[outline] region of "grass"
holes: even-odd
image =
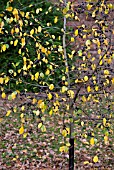
[[[49,116],[48,112],[45,113],[43,117],[45,118],[45,125],[47,129],[47,132],[41,132],[38,128],[38,124],[39,120],[37,116],[33,119],[33,115],[28,113],[32,108],[29,107],[29,109],[25,111],[25,132],[27,132],[27,137],[23,139],[23,135],[20,135],[18,131],[20,127],[21,123],[20,118],[20,109],[16,113],[12,113],[9,117],[2,116],[6,113],[1,108],[1,117],[3,118],[0,124],[1,131],[0,132],[0,152],[1,158],[0,160],[1,168],[7,168],[11,169],[13,166],[15,170],[23,166],[28,167],[35,170],[40,169],[59,169],[68,170],[68,153],[60,153],[58,148],[64,144],[64,139],[60,132],[63,127],[62,122],[63,124],[63,119],[62,115],[56,114],[53,116]],[[75,142],[75,167],[83,169],[94,168],[92,169],[98,168],[98,166],[102,169],[106,169],[113,170],[114,144],[114,138],[113,133],[114,127],[113,120],[108,120],[111,114],[113,117],[113,99],[109,100],[109,98],[106,98],[101,101],[103,102],[95,103],[84,103],[81,106],[83,111],[79,111],[79,113],[75,113],[77,117],[86,117],[91,116],[94,118],[99,117],[103,119],[104,116],[107,117],[107,121],[110,125],[104,126],[102,120],[98,121],[99,120],[93,121],[94,120],[78,119],[75,123],[75,128],[74,132]],[[93,163],[93,156],[97,155],[99,159],[98,163]],[[93,136],[96,142],[93,147],[90,144],[90,140]],[[65,123],[68,127],[69,122],[68,121],[68,113],[65,116]],[[108,135],[108,141],[106,144],[104,141],[104,136]],[[9,103],[5,100],[1,102]],[[88,161],[88,163],[86,164],[83,163]],[[108,108],[110,104],[110,111]],[[11,101],[10,103],[9,107],[11,105]],[[68,137],[66,140],[68,141]]]
[[[14,166],[19,163],[21,168],[23,162],[25,165],[27,161],[31,164],[32,161],[36,162],[37,166],[41,168],[45,167],[46,165],[51,168],[55,166],[57,169],[58,165],[58,161],[64,162],[63,158],[64,154],[59,153],[59,148],[62,140],[62,135],[60,135],[60,127],[55,127],[54,123],[54,117],[49,117],[48,113],[47,115],[46,113],[45,117],[47,120],[47,122],[45,122],[47,129],[47,133],[43,133],[38,129],[37,125],[38,125],[37,118],[36,116],[34,120],[32,116],[33,115],[27,115],[25,116],[27,121],[25,124],[25,130],[28,134],[26,138],[23,138],[23,136],[19,134],[18,130],[19,130],[21,123],[20,118],[20,114],[18,111],[17,113],[13,113],[8,117],[3,119],[0,125],[1,131],[0,137],[1,137],[0,147],[1,159],[0,163],[2,164],[2,167],[10,168],[10,167]],[[60,119],[59,117],[59,121],[61,121]]]

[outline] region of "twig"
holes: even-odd
[[[67,77],[68,83],[68,89],[70,86],[70,79],[68,67],[68,63],[66,49],[66,17],[64,14],[64,23],[63,27],[64,31],[63,36],[63,49],[65,62],[66,70]],[[67,4],[67,2],[68,1],[64,0],[64,4],[65,8]]]

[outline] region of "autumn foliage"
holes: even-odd
[[[7,111],[6,116],[9,117],[12,112],[19,112],[21,121],[19,130],[19,134],[26,138],[27,134],[24,128],[27,110],[32,109],[33,118],[39,118],[37,128],[41,130],[42,134],[46,132],[45,118],[44,118],[47,113],[51,116],[60,114],[63,118],[63,129],[59,130],[64,139],[64,142],[59,149],[60,152],[68,152],[70,144],[69,144],[68,139],[71,134],[70,133],[69,123],[76,121],[76,126],[84,129],[84,126],[90,126],[84,122],[84,119],[93,120],[100,119],[102,123],[95,125],[97,130],[100,127],[103,131],[103,138],[104,144],[108,145],[110,141],[109,138],[109,133],[112,134],[112,125],[109,119],[113,117],[112,99],[110,105],[107,101],[105,106],[111,111],[108,116],[102,115],[91,110],[85,110],[88,104],[91,108],[94,104],[99,113],[104,98],[110,97],[110,89],[113,91],[112,87],[114,87],[114,72],[113,63],[114,55],[112,51],[113,45],[113,34],[114,36],[113,24],[110,20],[110,16],[114,8],[113,4],[109,3],[104,0],[88,1],[77,2],[63,1],[54,4],[45,0],[44,1],[36,0],[36,4],[32,1],[26,5],[24,1],[17,2],[10,0],[1,11],[0,16],[0,81],[1,95],[2,99],[7,99],[12,101],[24,94],[27,100],[24,104],[18,105]],[[84,145],[90,145],[90,148],[96,147],[99,141],[92,130],[90,137],[85,131],[82,135],[85,139],[81,141]],[[92,161],[95,163],[99,162],[98,155],[94,155]],[[85,161],[84,164],[88,164],[91,162]],[[88,21],[92,21],[89,26]],[[73,132],[73,136],[78,135]],[[108,111],[106,108],[106,115]],[[28,103],[28,97],[30,100]]]

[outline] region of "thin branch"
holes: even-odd
[[[68,63],[66,49],[66,17],[64,14],[64,23],[63,27],[64,31],[63,36],[63,49],[65,62],[66,70],[67,77],[68,83],[68,89],[70,86],[70,79],[68,67]],[[64,0],[64,4],[65,8],[67,4],[67,2],[68,1]]]

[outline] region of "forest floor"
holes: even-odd
[[[47,131],[42,133],[38,128],[39,118],[37,117],[34,118],[32,113],[27,111],[29,110],[24,111],[25,117],[25,136],[19,134],[19,129],[21,125],[21,121],[20,116],[22,112],[20,111],[11,113],[7,118],[6,116],[6,112],[13,107],[23,104],[27,100],[25,96],[20,97],[12,101],[5,99],[0,98],[0,170],[54,170],[68,170],[69,153],[62,153],[58,150],[64,143],[64,139],[61,134],[61,130],[63,127],[63,114],[56,114],[50,117],[48,113],[44,115],[45,123]],[[75,115],[78,116],[83,117],[85,113],[88,117],[91,115],[93,119],[84,120],[78,119],[75,122],[75,166],[74,170],[113,170],[114,168],[114,119],[109,119],[110,117],[114,118],[114,95],[111,95],[111,99],[106,99],[102,97],[101,102],[91,102],[80,106],[84,110],[83,114],[79,109],[79,113]],[[103,126],[103,120],[97,121],[93,120],[97,116],[96,115],[101,117],[103,119],[107,114],[107,123],[111,126]],[[90,144],[90,139],[94,137],[95,143],[92,147]],[[99,160],[95,163],[92,159],[97,155]],[[68,115],[66,115],[66,123],[69,127]],[[105,141],[103,137],[107,137]]]
[[[7,109],[11,109],[12,106],[18,105],[23,103],[26,99],[25,97],[21,97],[21,99],[18,98],[14,101],[10,101],[6,99],[0,99],[0,170],[33,170],[57,170],[61,169],[64,170],[68,170],[68,160],[69,156],[68,153],[61,153],[58,148],[63,145],[64,139],[60,132],[63,127],[63,119],[62,115],[58,114],[49,117],[49,113],[44,115],[47,131],[42,133],[38,128],[38,124],[39,120],[36,116],[34,119],[32,114],[25,112],[25,136],[27,135],[27,137],[19,134],[19,129],[21,124],[20,117],[20,112],[11,113],[9,117],[5,116]],[[114,164],[114,136],[113,131],[114,125],[114,121],[107,121],[112,125],[109,127],[101,128],[102,122],[98,122],[90,120],[86,121],[82,121],[78,120],[75,125],[75,169],[86,170],[90,169],[92,170],[96,169],[103,170],[101,169],[108,170],[113,170]],[[95,114],[95,110],[98,109],[98,104],[91,107],[86,105],[86,113],[89,115],[91,111]],[[91,137],[91,133],[94,133],[94,137],[97,141],[95,145],[91,146],[89,142]],[[109,106],[109,102],[105,101],[104,104],[104,109],[99,103],[99,107],[102,107],[104,113],[106,113],[107,107]],[[108,132],[108,139],[107,143],[104,143],[104,134]],[[96,163],[93,162],[93,158],[96,154],[100,160]],[[68,119],[66,117],[66,124],[69,125]],[[110,112],[114,111],[112,107]]]

